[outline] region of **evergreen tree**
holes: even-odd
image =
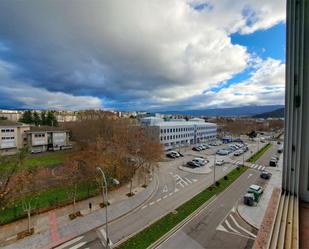
[[[41,115],[41,125],[47,125],[46,122],[46,111],[42,111],[40,117]]]
[[[35,111],[34,110],[33,117],[33,121],[36,126],[37,126],[41,124],[41,120],[39,114]]]
[[[58,123],[53,111],[48,111],[47,113],[46,120],[46,124],[50,126],[58,126]]]
[[[26,110],[22,115],[22,116],[19,120],[20,122],[29,124],[33,123],[33,121],[32,112],[30,110]]]

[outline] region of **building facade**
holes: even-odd
[[[0,154],[3,155],[11,155],[17,153],[19,149],[23,148],[27,143],[27,136],[26,132],[30,130],[30,126],[20,123],[10,121],[6,120],[0,120]]]
[[[184,120],[176,120],[164,121],[163,119],[154,117],[150,117],[141,119],[141,126],[150,126],[157,127],[157,135],[160,143],[164,145],[165,149],[176,148],[180,146],[185,146],[198,144],[204,142],[215,140],[217,135],[217,125],[213,123],[206,123],[203,119],[199,119],[195,118],[188,121]]]
[[[38,153],[50,150],[53,151],[68,149],[72,147],[69,141],[69,132],[68,130],[64,130],[60,128],[54,127],[50,127],[43,126],[39,127],[31,127],[31,129],[25,133],[27,133],[27,141],[32,153]]]

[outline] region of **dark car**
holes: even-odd
[[[178,153],[180,157],[184,157],[184,155],[182,153],[178,152]]]
[[[277,160],[273,159],[271,159],[269,163],[269,166],[276,167],[277,165]]]
[[[271,173],[266,171],[262,171],[260,174],[260,177],[264,179],[270,179],[271,175]]]
[[[173,159],[177,158],[177,156],[175,154],[169,153],[167,154],[166,155],[166,156]]]
[[[200,151],[202,150],[198,147],[193,147],[192,150],[195,151]]]
[[[189,163],[188,161],[186,165],[189,167],[193,168],[200,167],[200,165],[192,161],[189,161]]]

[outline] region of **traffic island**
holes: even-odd
[[[236,180],[240,175],[244,173],[248,168],[241,166],[239,170],[235,169],[228,174],[227,181],[222,178],[220,179],[217,184],[207,188],[201,192],[196,195],[191,199],[175,209],[175,211],[169,213],[156,221],[152,224],[133,236],[123,243],[115,247],[119,249],[144,249],[149,247],[181,222],[184,220],[203,205],[212,198],[222,192]]]
[[[272,145],[273,144],[269,143],[267,144],[254,154],[246,161],[248,162],[254,163],[272,146]]]
[[[34,234],[34,228],[30,228],[28,231],[28,229],[21,232],[17,233],[17,239],[19,240],[24,238],[28,236],[32,236],[30,235]]]

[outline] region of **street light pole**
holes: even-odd
[[[215,152],[214,161],[214,167],[213,171],[214,175],[213,173],[214,180],[213,184],[215,187],[215,182],[216,182],[215,178],[216,174],[215,175],[216,163],[216,154]]]
[[[104,185],[103,188],[102,195],[104,199],[105,204],[105,208],[106,224],[106,245],[107,243],[106,248],[108,249],[110,248],[109,245],[108,227],[108,217],[107,213],[108,203],[107,189],[108,187],[106,177],[103,171],[100,167],[95,168],[101,173],[103,178],[103,182],[105,186],[105,195],[104,192]]]

